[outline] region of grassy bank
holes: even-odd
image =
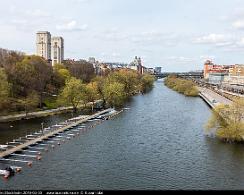
[[[164,82],[166,86],[174,90],[187,96],[191,96],[194,97],[198,96],[199,91],[198,90],[196,86],[193,81],[183,79],[175,77],[176,76],[170,76],[166,78]]]

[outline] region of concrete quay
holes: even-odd
[[[226,98],[211,90],[206,88],[198,87],[199,91],[199,95],[203,100],[207,102],[209,106],[213,109],[217,106],[221,104],[223,104],[228,105],[233,103],[232,101]]]

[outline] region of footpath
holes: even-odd
[[[34,112],[31,112],[26,115],[25,113],[10,115],[4,116],[0,116],[0,122],[10,122],[20,120],[24,120],[34,118],[49,116],[63,113],[70,112],[72,111],[73,107],[58,107],[60,108],[46,110]],[[85,105],[82,105],[78,107],[81,108],[83,108]],[[87,104],[87,107],[88,106],[92,104],[91,102]],[[97,100],[95,103],[95,104],[100,101],[101,100]]]
[[[234,103],[230,100],[209,89],[200,87],[198,87],[200,94],[199,92],[199,96],[203,98],[212,108],[214,108],[219,105],[222,104],[230,104]]]

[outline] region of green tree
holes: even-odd
[[[67,68],[63,65],[65,64],[59,63],[55,63],[53,67],[53,69],[55,72],[61,69],[65,69]]]
[[[13,72],[11,71],[13,71],[16,64],[22,61],[24,57],[24,53],[13,51],[5,50],[1,50],[0,53],[0,64],[3,68],[4,66],[4,68],[6,72],[8,76],[9,74],[9,80],[11,83],[11,76],[13,76]]]
[[[108,105],[114,107],[118,107],[122,106],[126,99],[126,95],[124,90],[125,88],[124,84],[118,82],[114,82],[110,83],[109,82],[104,85],[103,91],[105,98],[106,101]]]
[[[73,77],[69,78],[71,79],[66,80],[65,86],[58,98],[58,100],[59,104],[70,105],[72,105],[74,113],[75,112],[77,112],[78,105],[83,101],[84,101],[84,98],[85,86],[80,79],[77,79]]]
[[[239,142],[244,140],[244,98],[238,98],[230,105],[220,105],[213,110],[212,115],[208,122],[206,126],[206,131],[208,132],[211,130],[216,129],[216,136],[220,139],[229,142]]]
[[[94,79],[95,74],[95,70],[94,69],[93,64],[90,63],[84,60],[74,61],[70,60],[66,60],[65,62],[64,60],[64,65],[66,66],[69,71],[71,75],[72,76],[78,79],[80,79],[86,83],[90,82],[93,77]]]
[[[43,96],[47,85],[50,81],[52,74],[52,69],[50,65],[42,58],[38,56],[25,56],[23,60],[20,62],[16,63],[12,71],[12,76],[14,92],[16,96],[27,97],[29,93],[33,91],[37,92],[40,98],[39,99],[39,103],[40,109],[42,106]]]
[[[27,97],[27,96],[30,91],[33,91],[34,86],[31,84],[33,84],[35,80],[34,73],[35,72],[34,67],[30,64],[24,64],[20,62],[14,66],[14,70],[12,71],[12,75],[11,79],[13,83],[13,92],[16,98],[17,97]]]
[[[104,89],[103,91],[105,84],[105,78],[100,76],[98,76],[94,78],[93,81],[94,82],[96,82],[97,90],[98,94],[98,98],[101,98],[103,101],[103,108],[105,107],[106,103],[105,95],[104,93]]]
[[[26,97],[18,99],[18,104],[24,107],[25,113],[27,118],[28,113],[32,110],[34,110],[37,106],[39,101],[39,97],[37,93],[38,92],[33,91],[29,93]]]
[[[60,69],[59,71],[58,69],[58,74],[65,80],[71,77],[71,76],[68,70],[66,69]]]
[[[46,60],[38,56],[33,55],[31,56],[26,56],[22,62],[22,64],[28,64],[33,66],[34,68],[34,73],[33,77],[35,78],[33,81],[32,85],[34,89],[39,95],[40,99],[39,104],[40,108],[42,108],[43,96],[43,92],[44,94],[47,85],[51,78],[52,73],[52,69],[50,65],[46,62]]]
[[[87,102],[91,102],[92,104],[92,112],[94,108],[95,101],[98,100],[99,97],[97,83],[95,82],[90,82],[90,83],[86,85],[85,96],[85,98]]]
[[[0,82],[1,80],[0,85],[0,108],[8,101],[10,90],[10,84],[8,83],[7,76],[4,69],[2,68],[0,68]]]
[[[65,80],[71,77],[69,70],[62,64],[55,64],[53,67],[54,72],[58,73],[60,76],[61,77]]]
[[[132,70],[129,70],[123,69],[118,71],[117,71],[110,74],[109,76],[109,80],[112,81],[118,82],[123,84],[124,86],[124,91],[126,96],[129,97],[133,95],[138,88],[139,84],[139,77],[138,73]]]
[[[146,74],[144,75],[143,75],[140,81],[141,82],[141,86],[140,86],[142,93],[143,93],[149,90],[153,87],[153,84],[155,80],[155,77],[151,75],[147,74]]]

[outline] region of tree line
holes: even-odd
[[[27,113],[32,110],[41,110],[44,108],[55,108],[59,106],[72,106],[75,112],[80,104],[86,104],[89,102],[93,102],[92,108],[94,105],[96,100],[101,99],[103,100],[105,106],[121,106],[129,97],[138,92],[144,92],[153,87],[154,77],[147,75],[139,75],[136,71],[128,70],[121,70],[110,72],[104,77],[97,77],[92,64],[84,60],[75,61],[71,60],[66,60],[61,64],[57,64],[53,67],[46,60],[41,57],[33,55],[25,55],[24,53],[2,49],[0,49],[0,114],[3,115],[11,113],[25,112]]]
[[[174,90],[187,96],[194,96],[192,97],[198,96],[199,91],[198,90],[194,82],[193,81],[179,78],[176,77],[178,76],[172,75],[170,76],[169,76],[164,80],[164,84],[168,87]]]
[[[119,69],[121,70],[112,71],[105,77],[98,76],[93,78],[90,82],[86,84],[82,82],[82,80],[72,77],[70,77],[66,80],[65,87],[62,89],[57,101],[60,102],[60,105],[72,105],[74,112],[76,112],[80,104],[85,104],[85,106],[88,102],[92,102],[92,110],[96,100],[100,99],[103,103],[103,107],[115,107],[115,108],[123,106],[127,99],[134,95],[138,93],[144,93],[151,89],[155,80],[154,76],[148,75],[149,74],[141,75],[136,72],[137,71],[126,69]]]
[[[5,114],[25,111],[26,113],[31,110],[35,110],[42,109],[47,106],[45,102],[47,99],[51,99],[59,94],[60,90],[65,86],[65,82],[68,77],[75,77],[84,80],[84,82],[89,82],[94,76],[94,72],[93,65],[83,60],[77,61],[75,62],[71,60],[66,61],[62,64],[58,64],[54,67],[44,59],[41,57],[33,55],[26,55],[21,52],[0,49],[0,80],[1,78],[0,87],[0,113]]]

